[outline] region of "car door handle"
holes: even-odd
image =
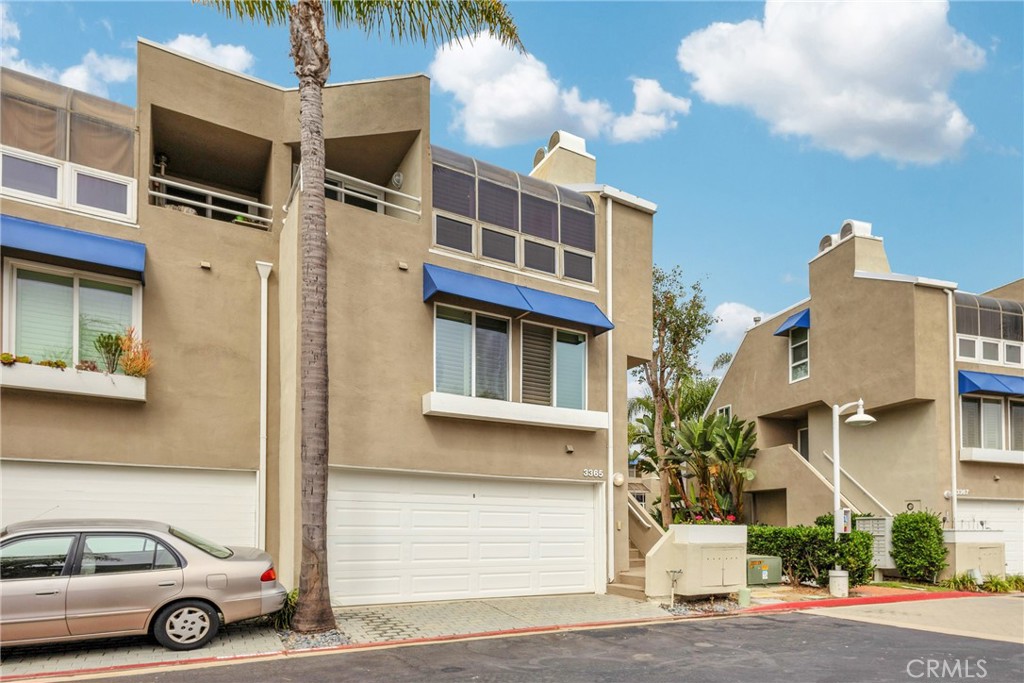
[[[175,585],[177,584],[173,581],[165,581],[167,582],[162,582],[158,584],[158,587],[170,587]]]
[[[52,595],[59,594],[60,591],[46,591],[44,592],[38,592],[35,594],[39,596]]]

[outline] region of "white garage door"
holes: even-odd
[[[0,488],[2,492],[2,521],[3,525],[31,519],[86,518],[115,517],[158,520],[179,526],[220,543],[251,546],[256,544],[256,473],[249,471],[237,471],[15,461],[0,461]]]
[[[960,498],[958,502],[958,515],[964,528],[981,528],[1002,530],[1005,548],[1006,572],[1010,574],[1024,574],[1024,501],[971,500]]]
[[[595,591],[595,486],[400,474],[384,474],[331,470],[328,499],[328,556],[332,601],[344,605],[589,592]]]

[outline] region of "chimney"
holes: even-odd
[[[549,139],[547,148],[539,147],[534,156],[532,169],[530,175],[536,178],[557,184],[593,184],[596,180],[596,158],[587,153],[585,139],[565,131],[560,130],[554,132]]]

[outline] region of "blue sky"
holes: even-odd
[[[510,6],[530,56],[508,53],[486,37],[441,51],[433,46],[402,46],[340,30],[329,30],[333,82],[421,72],[432,76],[432,141],[521,172],[528,172],[534,151],[558,127],[583,136],[598,161],[598,180],[656,202],[654,262],[664,267],[681,265],[688,279],[703,279],[709,307],[721,317],[702,354],[707,363],[720,351],[734,350],[753,314],[776,312],[807,296],[807,265],[821,237],[849,218],[869,221],[884,239],[893,271],[956,281],[966,291],[981,292],[1024,276],[1024,72],[1024,2],[769,3],[759,2],[512,2]],[[185,2],[7,2],[2,6],[2,64],[134,105],[136,36],[145,38],[278,84],[294,85],[286,31],[223,18],[212,9]]]

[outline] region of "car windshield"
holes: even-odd
[[[169,530],[171,534],[187,542],[205,552],[219,559],[225,559],[230,557],[234,554],[230,549],[224,546],[205,539],[191,532],[175,527],[170,527]]]

